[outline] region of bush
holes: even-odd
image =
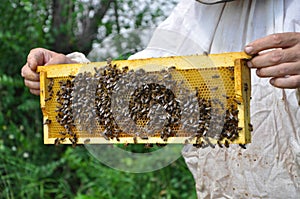
[[[196,198],[195,191],[194,182],[191,174],[188,170],[182,158],[168,166],[158,171],[140,174],[134,174],[114,170],[102,164],[89,155],[86,149],[81,146],[74,148],[70,146],[62,146],[44,145],[42,137],[42,116],[39,106],[39,98],[30,94],[23,84],[23,79],[19,76],[9,76],[4,74],[0,74],[0,93],[2,97],[0,105],[0,177],[0,198],[74,198],[78,199],[95,198],[143,198],[147,199],[156,198]],[[140,151],[140,147],[134,146],[128,148],[134,151]]]

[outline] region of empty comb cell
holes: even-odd
[[[44,144],[82,144],[87,143],[91,144],[108,143],[158,143],[162,144],[171,143],[191,143],[198,147],[227,146],[231,143],[244,145],[251,141],[250,104],[251,85],[249,68],[245,64],[250,57],[242,52],[232,53],[214,54],[207,56],[202,55],[188,56],[179,56],[133,60],[126,60],[106,62],[98,62],[86,64],[69,64],[38,67],[41,83],[41,91],[40,100],[44,121]]]

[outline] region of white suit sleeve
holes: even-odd
[[[90,59],[89,61],[86,56],[82,53],[78,52],[75,52],[71,53],[67,55],[65,55],[73,61],[80,63],[90,63]]]

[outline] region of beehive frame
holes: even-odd
[[[144,69],[146,73],[159,73],[169,67],[174,67],[177,73],[184,77],[187,82],[193,81],[193,76],[198,76],[191,72],[194,70],[207,70],[209,75],[211,70],[225,70],[225,73],[230,67],[232,70],[233,80],[230,86],[234,89],[232,95],[237,102],[238,116],[239,137],[229,143],[245,144],[251,142],[250,107],[251,83],[250,71],[246,64],[246,60],[251,58],[243,52],[212,54],[207,56],[203,55],[185,56],[179,56],[133,60],[112,61],[111,64],[120,69],[126,67],[135,70],[140,68]],[[97,62],[88,64],[70,64],[46,66],[37,67],[40,74],[40,102],[43,115],[44,129],[44,144],[52,144],[56,143],[58,138],[63,138],[57,131],[64,131],[63,127],[58,124],[55,119],[57,103],[56,100],[56,93],[59,83],[62,79],[70,79],[83,72],[93,71],[95,67],[99,68],[108,64],[105,62]],[[145,139],[130,135],[126,136],[122,136],[117,139],[107,139],[99,133],[92,133],[82,132],[74,127],[74,131],[77,136],[77,144],[90,143],[90,144],[109,143],[187,143],[196,143],[196,138],[192,138],[184,134],[180,135],[180,133],[173,137],[169,137],[165,141],[159,136],[150,136]],[[65,139],[60,143],[67,144],[72,144],[71,139]],[[53,84],[53,89],[56,89],[55,92],[49,90],[49,84]],[[208,76],[214,81],[214,75]],[[230,82],[228,78],[223,81]],[[214,144],[217,140],[211,140]],[[217,74],[215,77],[220,77]],[[61,130],[54,130],[59,128]]]

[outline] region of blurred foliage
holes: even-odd
[[[73,198],[77,199],[96,198],[188,198],[196,198],[193,178],[182,158],[163,169],[153,172],[141,174],[126,173],[109,168],[90,156],[84,147],[80,146],[73,148],[69,146],[62,146],[44,145],[42,134],[42,114],[39,107],[39,97],[31,95],[24,85],[22,77],[20,76],[21,68],[25,63],[29,50],[35,47],[42,47],[52,49],[56,39],[54,33],[56,31],[70,31],[70,25],[75,34],[69,34],[70,41],[76,41],[76,33],[80,31],[77,25],[66,23],[61,30],[52,29],[52,21],[51,8],[53,1],[39,0],[7,0],[0,3],[0,43],[0,94],[1,98],[0,107],[0,198]],[[91,42],[95,42],[124,29],[132,29],[155,24],[162,20],[163,14],[162,10],[157,6],[153,9],[149,0],[141,6],[141,1],[119,0],[117,5],[111,7],[98,23],[101,33]],[[89,3],[93,1],[71,1],[77,6],[72,12],[72,20],[80,18],[86,11],[87,2]],[[65,45],[74,45],[68,49],[76,50],[76,44],[67,41]],[[116,22],[116,17],[114,9],[118,9],[119,22]],[[126,52],[118,58],[126,58],[129,54]],[[143,9],[131,9],[136,6]]]
[[[0,29],[0,39],[1,43],[0,48],[0,70],[1,74],[5,73],[9,75],[15,75],[20,73],[20,66],[26,62],[26,56],[31,48],[37,47],[37,46],[49,48],[48,41],[50,39],[50,35],[42,29],[45,27],[48,15],[46,0],[36,1],[22,0],[18,1],[14,0],[10,1],[2,1],[0,5],[1,18]]]

